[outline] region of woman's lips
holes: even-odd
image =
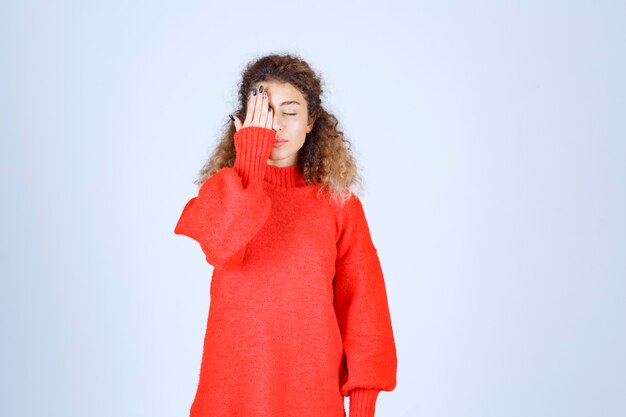
[[[283,144],[287,142],[288,141],[283,139],[277,138],[274,143],[274,147],[279,147],[283,145]]]

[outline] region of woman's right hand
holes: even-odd
[[[237,116],[233,115],[236,132],[245,127],[252,126],[262,127],[272,129],[273,123],[273,110],[269,106],[269,99],[266,91],[254,93],[252,90],[249,94],[245,119],[243,123],[241,121]]]

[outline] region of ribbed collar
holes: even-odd
[[[302,187],[307,185],[305,181],[303,173],[298,164],[286,167],[279,167],[267,164],[264,179],[267,182],[280,187],[287,188],[291,188]]]

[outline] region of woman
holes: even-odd
[[[213,270],[210,288],[210,305],[197,391],[190,410],[191,417],[304,417],[345,417],[344,397],[350,396],[350,417],[373,417],[379,391],[392,391],[396,385],[397,357],[383,275],[360,200],[349,188],[358,180],[349,142],[337,128],[337,119],[321,106],[322,82],[306,62],[293,55],[268,55],[247,65],[239,90],[240,106],[220,143],[200,173],[198,195],[187,202],[173,232],[196,239]]]

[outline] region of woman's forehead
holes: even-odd
[[[253,85],[253,88],[257,87],[257,93],[259,88],[262,84],[264,91],[268,91],[269,99],[273,106],[278,107],[284,105],[292,105],[306,107],[307,103],[300,91],[288,83],[281,83],[269,81],[261,81]]]
[[[255,83],[254,87],[258,90],[261,85],[263,86],[264,90],[275,95],[287,96],[292,97],[302,97],[301,93],[294,86],[289,83],[284,82],[266,81],[262,81]]]

